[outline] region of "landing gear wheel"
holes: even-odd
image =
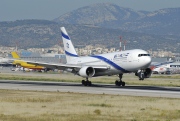
[[[82,85],[87,86],[87,81],[83,80],[82,81]]]
[[[82,85],[85,85],[85,80],[82,80]]]
[[[115,85],[118,86],[125,86],[125,82],[122,81],[122,75],[124,74],[119,74],[119,81],[117,80],[115,81]]]
[[[84,86],[87,86],[88,82],[87,84],[87,81],[85,81]]]
[[[125,86],[125,82],[122,82],[122,86]]]
[[[117,79],[115,82],[116,87],[117,85],[118,87],[118,83],[119,83]]]
[[[121,86],[122,85],[122,81],[119,81],[118,84],[118,86]]]
[[[87,81],[87,85],[90,86],[91,86],[92,82],[91,84],[91,81]]]
[[[139,74],[139,80],[144,80],[144,74],[145,73],[141,72]]]
[[[82,80],[82,85],[87,86],[91,86],[92,85],[91,81],[88,80],[88,77],[86,80]]]
[[[125,86],[125,82],[121,81],[117,81],[117,79],[115,82],[116,86]]]

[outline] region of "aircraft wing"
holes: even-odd
[[[176,61],[168,61],[159,63],[158,62],[156,63],[152,63],[151,65],[157,67],[168,64],[173,63]]]
[[[84,66],[89,66],[95,68],[93,69],[101,70],[105,70],[109,69],[109,67],[102,65],[94,65],[80,64],[68,64],[56,63],[52,63],[40,62],[26,61],[28,64],[33,64],[38,66],[42,66],[47,68],[60,69],[58,70],[73,69],[78,70]]]

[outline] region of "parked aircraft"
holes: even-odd
[[[168,72],[180,70],[180,63],[176,63],[173,61],[168,61],[170,62],[158,63],[160,64],[155,64],[151,67],[152,71],[152,73],[159,74],[166,74],[166,72]]]
[[[28,64],[26,61],[20,59],[20,56],[16,53],[18,52],[13,52],[15,51],[11,52],[12,55],[14,59],[13,65],[14,63],[15,65],[23,67],[23,70],[27,70],[28,69],[42,71],[40,70],[45,70],[45,67],[32,64]]]
[[[145,51],[140,49],[126,50],[124,51],[111,53],[96,55],[82,57],[77,54],[69,36],[68,35],[64,27],[61,27],[61,32],[65,51],[67,62],[66,64],[62,64],[37,62],[27,62],[29,63],[57,69],[69,71],[70,72],[78,75],[87,79],[83,80],[82,79],[82,84],[86,86],[90,86],[91,85],[91,81],[89,81],[89,78],[94,77],[108,75],[119,75],[119,80],[117,81],[116,79],[115,84],[118,86],[125,86],[125,82],[123,80],[122,82],[122,77],[123,73],[127,73],[134,72],[136,76],[138,76],[140,81],[145,79],[143,78],[148,78],[151,76],[151,72],[152,72],[150,68],[148,68],[151,63],[151,59],[150,54],[149,54]]]
[[[2,57],[0,57],[0,64],[11,64],[13,61],[13,59]]]
[[[153,74],[163,74],[169,69],[167,67],[163,66],[159,67],[155,67],[152,71]]]

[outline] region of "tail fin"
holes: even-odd
[[[18,52],[12,51],[14,52],[11,52],[13,58],[16,59],[20,59],[20,56],[16,53]]]
[[[61,27],[61,32],[64,46],[67,62],[67,63],[78,57],[78,56],[72,43],[70,38],[67,33],[64,27]]]

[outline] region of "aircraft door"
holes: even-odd
[[[133,56],[130,54],[128,54],[127,61],[129,62],[133,62]]]

